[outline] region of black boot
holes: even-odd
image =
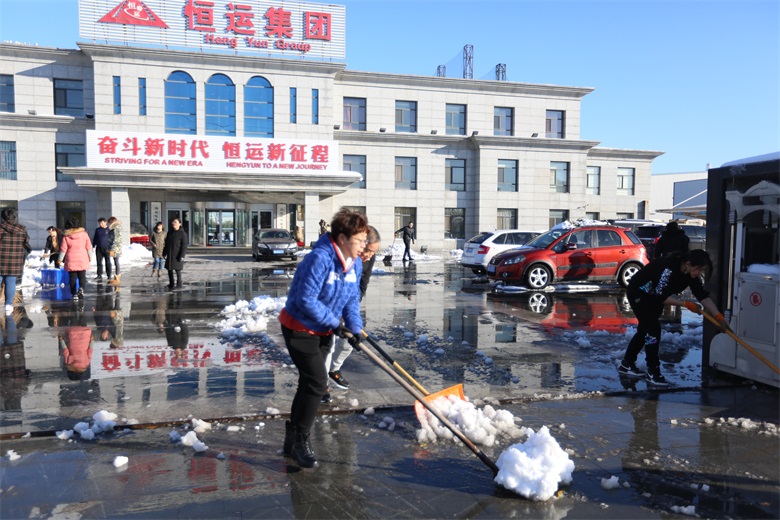
[[[310,432],[297,430],[295,434],[295,439],[292,451],[292,458],[303,468],[313,468],[318,466],[317,460],[310,444]]]
[[[295,439],[296,428],[292,424],[289,420],[285,422],[285,434],[283,446],[283,455],[287,457],[291,456]]]

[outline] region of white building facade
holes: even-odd
[[[36,246],[42,247],[49,224],[61,227],[70,215],[79,215],[89,230],[101,216],[152,226],[158,221],[182,218],[192,244],[231,247],[250,245],[253,231],[265,227],[304,228],[306,244],[317,239],[319,219],[328,220],[343,205],[361,210],[386,238],[409,221],[416,222],[417,244],[435,250],[461,248],[465,240],[485,229],[516,228],[543,230],[565,219],[647,218],[652,160],[663,152],[602,148],[598,142],[580,140],[580,104],[591,88],[349,71],[343,63],[79,42],[78,49],[66,50],[14,44],[0,44],[0,206],[16,207]],[[273,150],[285,154],[286,166],[270,162]],[[104,144],[112,138],[116,147],[110,163]],[[295,147],[307,153],[293,163]]]

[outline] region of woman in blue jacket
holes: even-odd
[[[299,372],[298,387],[292,403],[290,419],[286,424],[283,452],[285,456],[292,456],[300,466],[310,468],[319,465],[310,444],[310,434],[322,397],[327,390],[328,377],[324,362],[329,350],[333,334],[352,333],[351,343],[355,346],[359,343],[363,326],[360,314],[360,282],[362,271],[361,262],[357,261],[366,245],[368,225],[366,216],[343,207],[333,218],[329,231],[323,234],[299,264],[290,287],[286,304],[279,318],[284,339],[290,355]]]

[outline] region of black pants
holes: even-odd
[[[640,352],[644,347],[646,356],[647,370],[652,374],[660,368],[659,351],[661,328],[659,320],[664,306],[649,304],[641,299],[637,301],[629,296],[629,302],[638,321],[637,331],[629,343],[622,363],[626,366],[635,363]]]
[[[405,249],[403,254],[402,261],[406,259],[408,256],[408,258],[411,262],[411,241],[404,241],[404,243]]]
[[[174,270],[172,269],[168,269],[169,285],[170,287],[174,287],[174,285],[178,287],[182,287],[181,270],[179,269]],[[174,274],[175,272],[176,284],[174,284]]]
[[[327,374],[324,362],[330,348],[332,336],[318,336],[304,332],[294,331],[282,325],[282,331],[288,351],[299,373],[298,386],[291,407],[290,421],[298,430],[306,432],[310,431],[313,425],[323,396],[327,390]]]
[[[73,295],[77,294],[76,283],[77,278],[79,283],[79,288],[83,290],[86,285],[86,271],[70,271],[69,274],[69,283],[72,296]]]
[[[97,275],[102,277],[104,269],[103,264],[105,264],[105,272],[106,276],[110,278],[112,274],[111,261],[108,247],[95,247],[96,254],[97,268]]]

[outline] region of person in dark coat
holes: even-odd
[[[654,258],[658,258],[669,255],[675,252],[688,253],[690,239],[680,227],[676,221],[672,221],[667,224],[665,231],[662,233],[655,246],[654,253]]]
[[[22,277],[26,255],[30,251],[29,238],[26,227],[18,223],[17,211],[13,208],[4,208],[0,214],[0,280],[4,284],[5,302],[5,314],[11,314],[13,310],[13,304],[16,291],[17,277]]]
[[[165,267],[168,271],[169,282],[168,289],[173,289],[176,287],[182,287],[181,271],[184,265],[183,261],[185,257],[188,243],[188,237],[186,232],[182,229],[181,222],[178,218],[174,218],[171,223],[171,229],[165,238],[163,255],[165,259]],[[174,284],[174,273],[176,280],[176,284]]]
[[[48,258],[50,263],[55,265],[55,268],[59,269],[61,265],[59,261],[59,253],[62,241],[62,231],[54,226],[50,226],[47,230],[49,234],[45,244],[43,257]]]
[[[104,264],[107,279],[111,280],[112,274],[112,270],[110,254],[110,237],[109,230],[107,226],[107,220],[102,217],[98,219],[98,226],[95,230],[93,237],[92,243],[95,250],[97,265],[97,275],[95,280],[102,281],[103,276]]]
[[[728,324],[703,286],[700,276],[706,269],[711,269],[710,256],[703,250],[697,249],[684,254],[678,253],[654,260],[640,270],[631,278],[626,293],[631,307],[638,321],[637,330],[630,342],[618,371],[621,375],[632,377],[644,377],[650,385],[665,386],[669,384],[660,371],[659,348],[661,329],[659,320],[665,305],[674,305],[684,307],[692,312],[701,313],[700,307],[694,302],[681,300],[677,295],[689,287],[694,295],[708,312],[718,321],[722,330],[729,330]],[[641,349],[645,350],[647,369],[646,373],[639,370],[635,364]]]
[[[408,261],[412,261],[411,254],[411,244],[413,244],[415,240],[414,222],[409,222],[408,224],[395,232],[396,236],[401,233],[405,248],[403,256],[401,261],[407,261],[408,256]]]

